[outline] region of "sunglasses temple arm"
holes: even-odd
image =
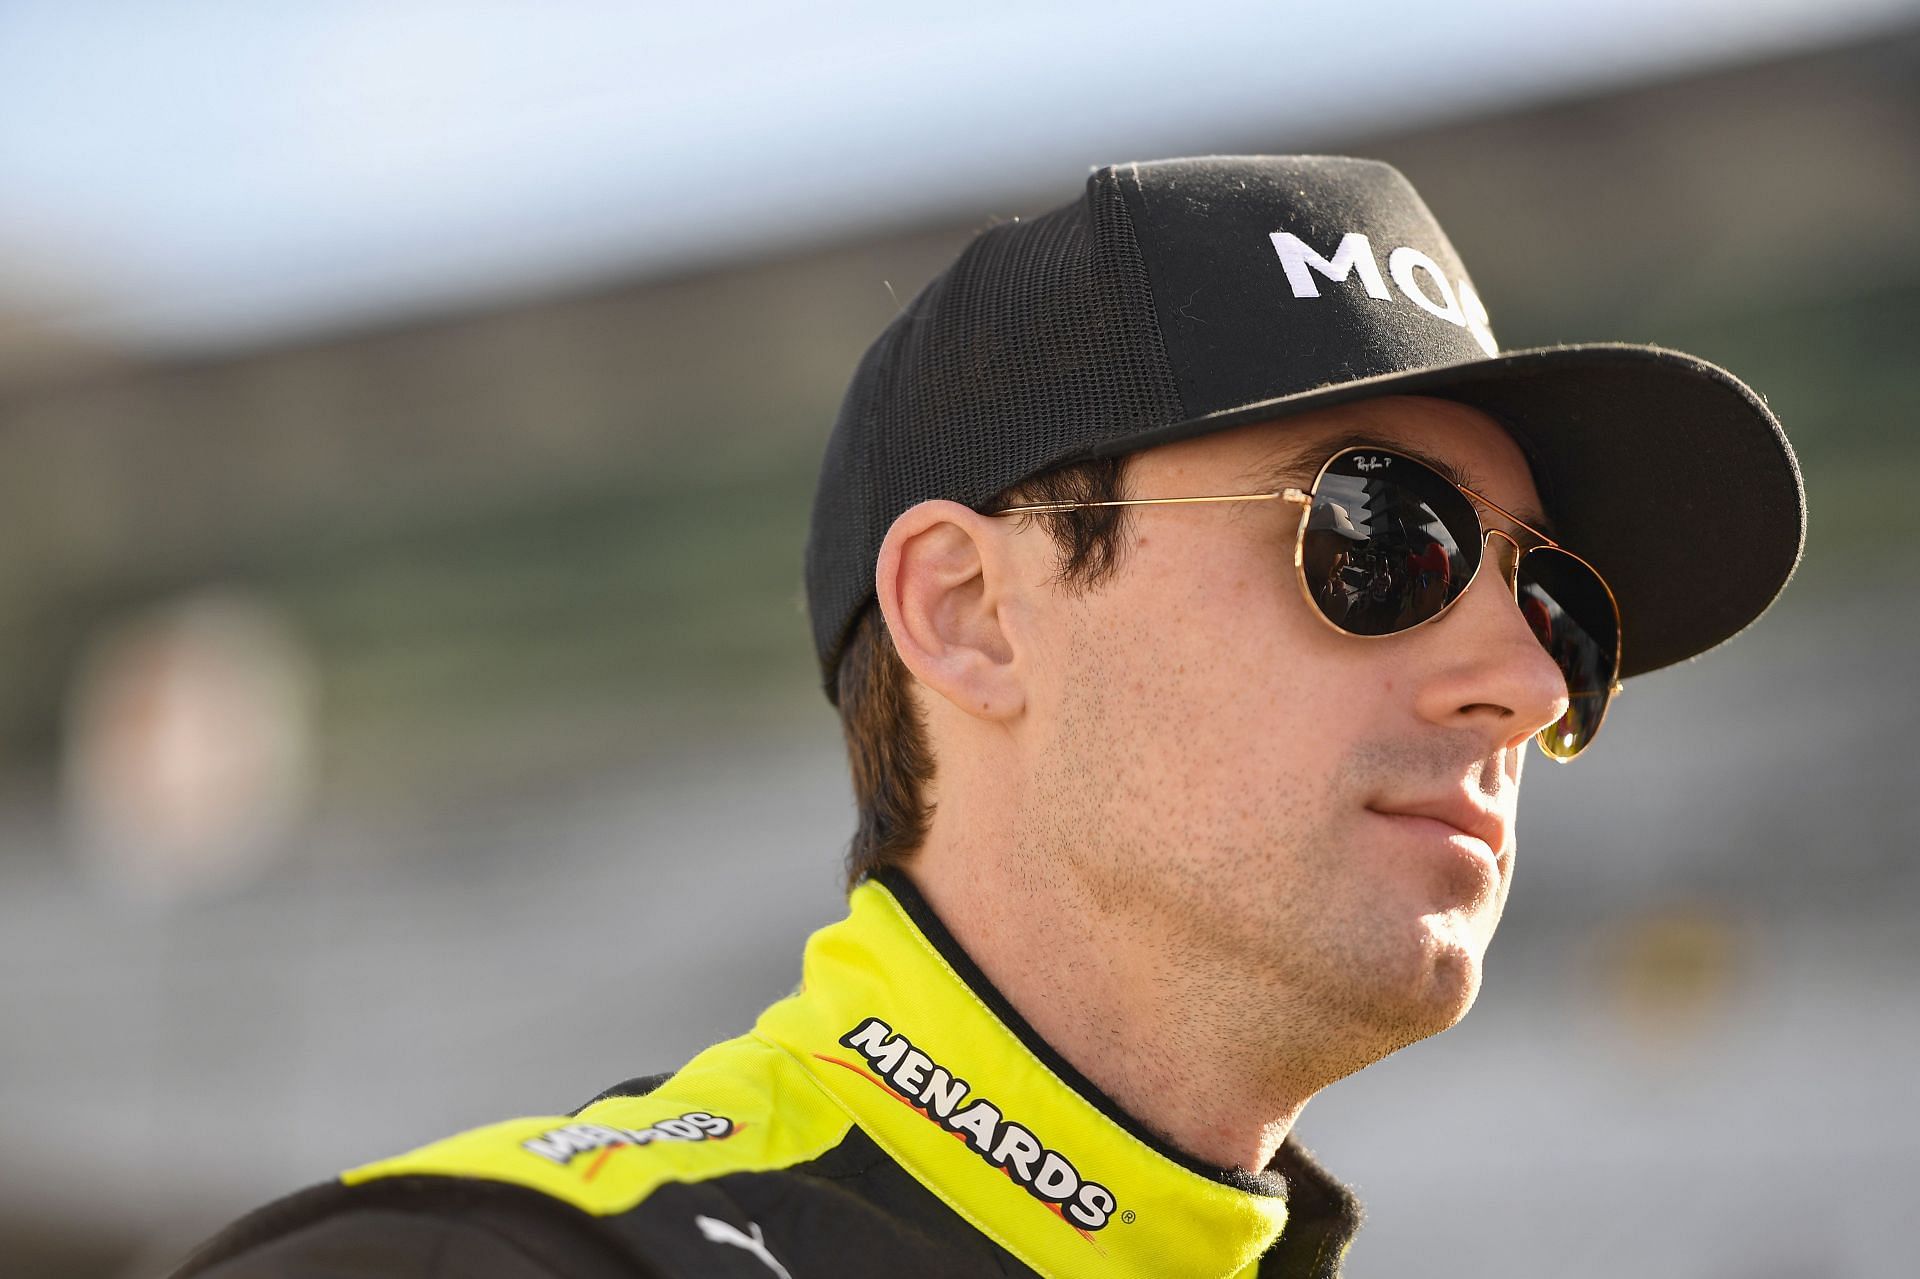
[[[1247,494],[1199,496],[1172,498],[1128,499],[1092,502],[1059,502],[1015,506],[984,513],[993,516],[1023,514],[1062,513],[1081,509],[1134,506],[1281,500],[1303,504],[1311,503],[1311,494],[1297,489],[1288,489]]]

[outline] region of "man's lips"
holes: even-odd
[[[1422,818],[1437,822],[1484,844],[1496,859],[1506,844],[1506,825],[1497,814],[1475,804],[1463,794],[1404,800],[1378,801],[1367,805],[1369,811],[1388,817]]]

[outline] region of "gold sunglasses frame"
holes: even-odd
[[[1591,563],[1488,498],[1445,477],[1428,464],[1389,448],[1351,445],[1332,454],[1321,465],[1307,491],[1294,488],[1244,494],[1161,498],[1120,499],[1100,502],[1062,502],[1022,505],[983,513],[992,516],[1059,513],[1092,508],[1282,500],[1298,504],[1302,508],[1294,540],[1293,562],[1296,580],[1315,617],[1340,635],[1363,640],[1394,638],[1442,619],[1470,588],[1489,559],[1490,540],[1498,535],[1514,549],[1511,573],[1502,572],[1517,606],[1520,561],[1531,551],[1544,548],[1558,552],[1584,566],[1605,591],[1615,622],[1615,678],[1604,692],[1606,698],[1586,742],[1570,755],[1559,754],[1545,741],[1552,724],[1535,734],[1544,755],[1560,763],[1569,763],[1596,741],[1613,699],[1625,690],[1618,677],[1623,655],[1623,638],[1617,599],[1609,583]],[[1321,610],[1304,575],[1304,540],[1314,499],[1334,463],[1358,453],[1412,464],[1463,494],[1473,503],[1493,511],[1536,539],[1526,548],[1508,531],[1488,527],[1476,510],[1475,517],[1480,529],[1481,555],[1465,586],[1432,615],[1402,630],[1380,635],[1358,634],[1340,627]],[[1601,696],[1600,692],[1575,693],[1569,688],[1568,698]]]

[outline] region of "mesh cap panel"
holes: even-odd
[[[945,498],[977,508],[1005,488],[1111,441],[1184,416],[1155,315],[1147,274],[1121,193],[1105,169],[1090,178],[1085,199],[1035,219],[1005,223],[983,232],[892,321],[864,356],[853,378],[825,452],[806,552],[806,580],[816,649],[828,698],[837,701],[835,671],[851,622],[871,599],[879,546],[896,516],[922,500]]]

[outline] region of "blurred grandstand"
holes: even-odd
[[[459,1127],[520,1111],[571,1108],[616,1079],[672,1066],[783,992],[806,931],[832,917],[849,812],[833,714],[819,694],[802,608],[799,561],[817,457],[855,359],[896,308],[981,225],[1071,197],[1076,173],[1020,197],[701,265],[228,349],[155,356],[61,329],[0,291],[0,1008],[0,1251],[9,1274],[150,1275],[212,1225],[268,1195]],[[1301,1133],[1369,1205],[1351,1274],[1859,1276],[1908,1273],[1905,1211],[1920,1193],[1920,1126],[1909,1075],[1920,1046],[1920,780],[1907,735],[1919,704],[1920,565],[1897,522],[1920,493],[1920,26],[1851,42],[1399,127],[1341,132],[1262,119],[1190,150],[1355,152],[1399,164],[1446,224],[1509,347],[1584,338],[1661,342],[1726,364],[1766,394],[1802,452],[1812,520],[1807,563],[1772,616],[1721,654],[1630,685],[1600,746],[1574,770],[1534,768],[1519,876],[1479,1008],[1459,1029],[1377,1066],[1313,1103]],[[760,943],[715,956],[701,919],[721,911]]]

